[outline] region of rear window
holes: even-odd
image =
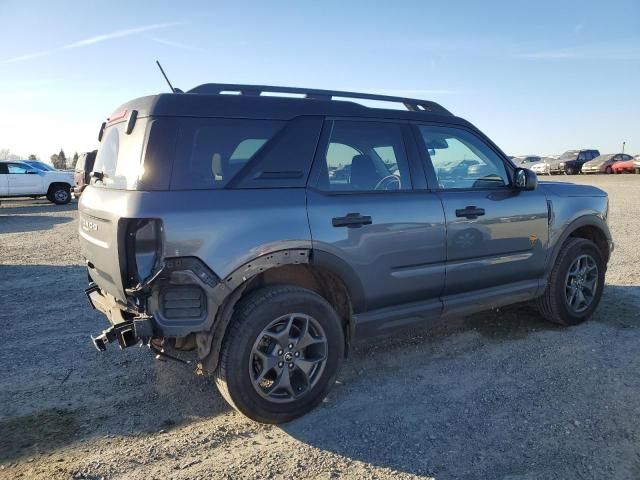
[[[123,121],[106,129],[92,170],[103,174],[102,181],[95,181],[96,186],[118,189],[136,189],[143,173],[142,154],[146,125],[146,119],[138,119],[131,134],[125,134]]]
[[[223,189],[240,170],[287,122],[270,120],[226,119],[184,119],[181,123],[180,138],[172,175],[172,189]]]

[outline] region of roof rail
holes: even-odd
[[[265,93],[278,93],[301,94],[309,99],[326,100],[332,100],[334,97],[383,101],[403,104],[410,111],[423,111],[441,114],[451,115],[451,113],[436,102],[425,100],[401,97],[353,92],[290,87],[258,85],[230,84],[206,83],[193,88],[186,93],[208,94],[239,93],[240,95],[255,96],[259,96]]]

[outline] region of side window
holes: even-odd
[[[240,170],[285,124],[285,122],[269,120],[222,119],[190,119],[183,122],[185,128],[182,129],[180,141],[184,149],[184,161],[174,165],[172,176],[172,188],[209,189],[224,188]]]
[[[27,170],[25,166],[17,164],[8,164],[8,173],[11,174],[26,174]]]
[[[8,169],[7,164],[3,163],[0,163],[0,174],[8,174]]]
[[[481,140],[471,133],[465,130],[452,127],[441,127],[420,125],[419,128],[428,157],[435,171],[439,187],[445,189],[501,188],[510,184],[509,177],[502,159]]]
[[[333,122],[329,141],[321,170],[319,188],[328,191],[368,191],[405,190],[411,188],[407,158],[402,136],[402,128],[399,124],[389,123],[363,122],[338,120]]]

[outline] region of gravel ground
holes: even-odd
[[[264,426],[252,422],[228,408],[209,378],[192,375],[188,367],[172,362],[157,362],[144,347],[98,353],[89,342],[89,335],[103,329],[107,322],[89,308],[82,293],[86,280],[76,235],[76,204],[60,207],[38,200],[3,201],[0,207],[0,367],[0,478],[124,478],[128,479],[207,478],[307,478],[566,479],[640,479],[640,249],[637,244],[640,228],[640,175],[572,177],[577,183],[593,183],[608,191],[611,201],[611,227],[617,247],[610,264],[602,303],[591,321],[566,330],[540,321],[534,310],[522,305],[459,319],[396,337],[357,344],[339,376],[337,385],[322,406],[303,418],[282,426]]]

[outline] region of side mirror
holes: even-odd
[[[538,185],[538,178],[536,174],[531,170],[524,168],[518,168],[515,172],[514,179],[514,183],[516,188],[520,190],[535,190]]]

